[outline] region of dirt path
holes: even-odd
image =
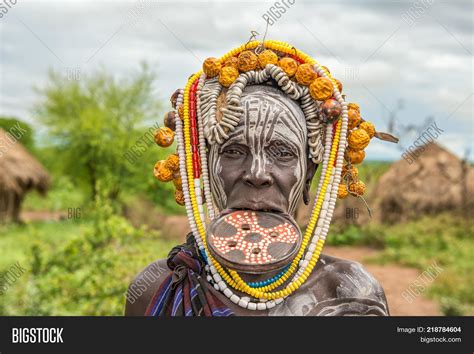
[[[38,211],[22,211],[20,215],[20,219],[26,222],[37,221],[57,221],[62,220],[67,218],[67,214],[64,212],[39,211]]]
[[[367,259],[377,255],[378,251],[365,247],[337,247],[325,246],[324,253],[337,257],[356,261],[362,263],[367,270],[380,282],[385,291],[390,311],[392,316],[418,316],[441,315],[439,307],[435,302],[425,298],[421,295],[413,299],[411,303],[404,298],[402,294],[420,274],[420,270],[400,266],[395,264],[389,265],[380,265],[367,263]]]

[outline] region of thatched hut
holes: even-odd
[[[333,217],[333,222],[342,225],[356,224],[361,225],[373,222],[382,223],[394,223],[416,218],[428,214],[432,214],[444,211],[453,211],[461,213],[468,217],[472,218],[474,211],[474,170],[467,161],[462,160],[436,143],[432,143],[413,151],[419,157],[413,161],[402,159],[392,164],[388,170],[375,182],[365,180],[369,188],[365,198],[371,210],[372,217],[370,217],[365,204],[360,198],[349,197],[338,201]],[[302,202],[298,209],[297,220],[301,226],[305,226],[311,212],[311,206],[305,206]]]
[[[473,168],[469,166],[467,161],[462,160],[436,143],[431,143],[420,148],[414,153],[420,157],[410,163],[402,159],[393,164],[385,174],[381,176],[378,182],[372,190],[369,196],[370,205],[373,209],[375,221],[391,223],[403,221],[426,214],[431,214],[447,210],[459,210],[467,215],[472,212],[474,184],[474,173]]]
[[[47,191],[49,184],[50,178],[47,172],[41,164],[13,137],[0,128],[0,141],[2,148],[0,151],[0,222],[5,222],[9,220],[15,221],[19,221],[21,204],[26,193],[31,190],[34,189],[43,194]]]

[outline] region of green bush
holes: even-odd
[[[15,135],[19,135],[19,140],[24,147],[31,152],[34,151],[35,145],[33,130],[30,125],[14,117],[0,117],[0,128],[2,128],[7,132],[11,132],[14,137],[18,137]]]
[[[174,188],[172,183],[164,184],[157,181],[153,176],[153,168],[157,160],[164,159],[176,150],[174,146],[165,149],[156,147],[152,133],[163,123],[160,102],[157,98],[153,88],[156,82],[156,72],[144,63],[136,73],[120,78],[108,72],[103,68],[90,75],[83,76],[80,81],[68,80],[58,72],[50,71],[46,84],[36,90],[38,98],[35,110],[36,119],[47,129],[42,144],[37,150],[37,156],[54,177],[51,191],[53,195],[38,203],[27,203],[28,207],[34,205],[46,205],[48,210],[58,210],[58,200],[65,200],[66,208],[79,206],[73,202],[83,202],[87,199],[93,200],[97,193],[97,183],[106,180],[109,186],[109,199],[125,199],[137,194],[153,201],[162,208],[162,212],[177,213],[184,208],[178,207],[174,200]],[[74,190],[71,195],[82,194],[81,200],[68,200],[67,195],[55,195],[61,192],[69,193],[70,185],[60,185],[65,179],[73,185]]]
[[[30,272],[28,279],[13,289],[7,309],[5,304],[0,305],[0,310],[8,314],[39,315],[123,315],[126,291],[130,280],[145,266],[158,258],[164,257],[172,246],[173,242],[157,240],[159,234],[142,229],[136,229],[124,218],[118,214],[119,206],[113,204],[105,197],[106,193],[101,193],[95,203],[93,217],[90,225],[77,236],[72,238],[59,247],[52,247],[39,241],[31,247],[29,268]]]
[[[335,233],[328,238],[328,244],[336,246],[343,245],[356,245],[364,243],[364,236],[361,232],[361,229],[354,225],[350,225],[344,229],[340,229]]]
[[[47,196],[43,196],[38,193],[32,192],[27,194],[23,204],[23,210],[62,212],[67,212],[68,208],[80,208],[85,207],[88,201],[80,190],[74,184],[69,177],[64,176],[53,177],[51,186],[48,192]]]
[[[379,227],[368,226],[366,227],[362,227],[352,224],[345,226],[336,224],[331,228],[329,237],[328,237],[327,241],[329,245],[338,246],[346,245],[347,246],[364,245],[376,248],[383,248],[386,242],[383,231],[381,233]]]

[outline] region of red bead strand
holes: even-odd
[[[190,125],[192,157],[194,177],[195,179],[200,178],[201,172],[200,160],[198,144],[199,140],[198,138],[197,119],[197,110],[196,97],[197,87],[200,80],[196,80],[192,85],[190,89],[189,111],[190,117]]]

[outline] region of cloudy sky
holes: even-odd
[[[387,130],[390,117],[395,116],[395,127],[399,133],[411,126],[421,127],[432,118],[443,131],[438,141],[460,157],[467,148],[471,149],[470,160],[474,156],[473,85],[472,64],[473,42],[473,1],[410,0],[406,1],[341,1],[333,0],[317,1],[279,0],[285,11],[268,29],[267,37],[288,42],[311,55],[320,63],[329,67],[333,75],[341,80],[348,100],[359,103],[363,118],[374,122],[378,130]],[[183,87],[189,75],[198,70],[206,57],[218,56],[247,41],[253,29],[263,35],[265,27],[264,15],[269,13],[275,1],[132,1],[54,1],[0,0],[10,6],[0,19],[1,56],[0,87],[0,114],[17,116],[37,126],[32,108],[38,97],[31,87],[44,85],[49,68],[81,78],[102,66],[118,76],[126,75],[138,69],[140,62],[144,60],[155,66],[159,76],[156,88],[157,99],[164,101],[166,110],[169,95],[178,87]],[[398,159],[404,147],[408,147],[416,137],[418,133],[405,133],[399,149],[389,143],[376,141],[368,147],[369,156],[376,159]],[[38,126],[40,133],[45,129]]]

